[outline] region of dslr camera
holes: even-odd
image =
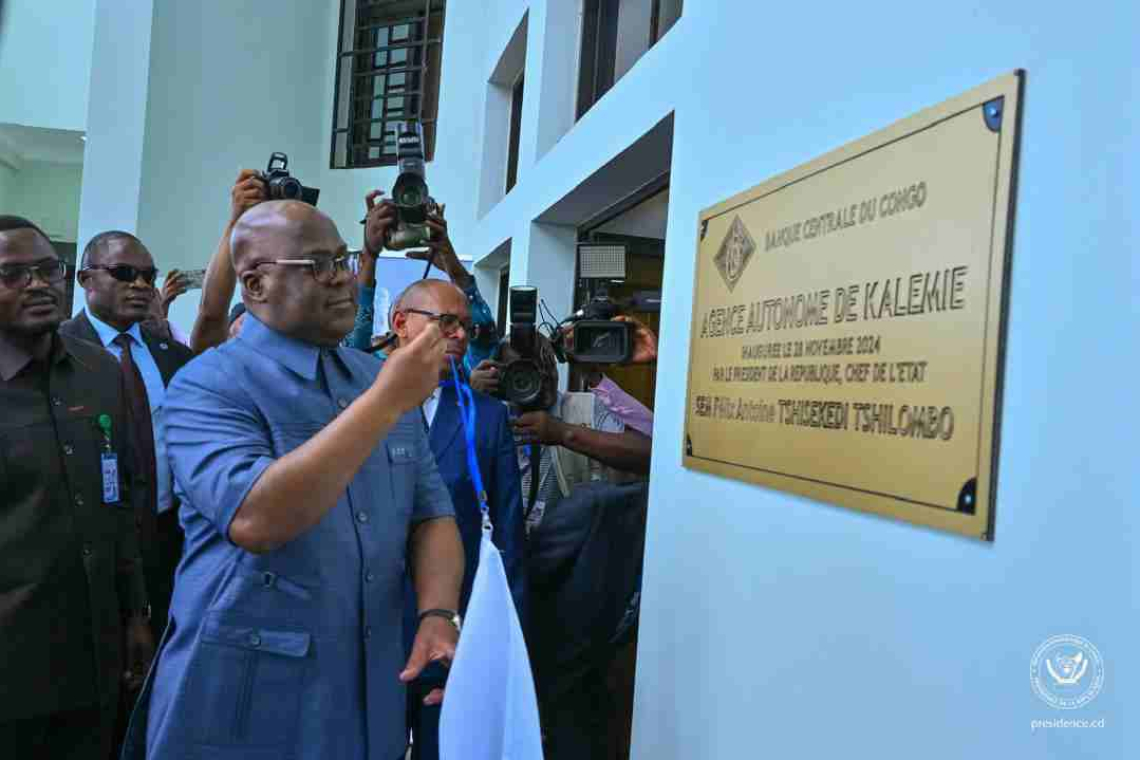
[[[431,237],[431,229],[426,225],[427,215],[438,213],[437,205],[430,195],[425,176],[425,156],[422,126],[418,121],[401,122],[396,130],[398,175],[392,189],[391,198],[396,207],[397,215],[397,224],[389,230],[385,246],[390,250],[401,250],[423,246]]]
[[[282,152],[273,152],[268,162],[266,171],[260,174],[260,178],[266,185],[267,200],[298,200],[313,206],[317,205],[320,190],[305,186],[288,172],[288,156]]]

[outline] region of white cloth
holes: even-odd
[[[480,556],[463,630],[449,674],[440,720],[439,738],[440,760],[542,760],[541,732],[533,677],[519,619],[512,599],[499,552],[491,540],[489,532],[483,531]]]
[[[433,422],[437,411],[441,393],[441,387],[437,386],[430,396],[422,403],[422,409],[426,423],[429,429]]]

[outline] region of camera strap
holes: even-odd
[[[489,534],[492,529],[489,513],[488,498],[483,482],[476,452],[475,434],[476,430],[477,413],[473,394],[468,384],[460,379],[461,375],[453,357],[449,357],[452,373],[452,382],[456,391],[461,420],[464,430],[467,465],[482,515],[482,529]]]

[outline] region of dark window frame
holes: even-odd
[[[333,110],[333,124],[330,148],[330,169],[346,169],[396,165],[394,129],[397,123],[409,120],[421,121],[424,129],[425,158],[430,161],[434,156],[445,8],[445,0],[341,0]],[[351,4],[353,10],[352,49],[346,49],[346,17]],[[341,96],[347,87],[347,99]]]
[[[511,97],[508,142],[508,159],[506,171],[506,180],[505,193],[509,193],[517,182],[517,178],[521,132],[522,112],[524,93],[525,72],[518,77],[511,91]]]
[[[576,120],[581,119],[614,85],[615,77],[620,6],[620,0],[584,0],[580,55]],[[650,4],[650,28],[646,51],[654,46],[663,35],[660,31],[661,0],[642,0]]]

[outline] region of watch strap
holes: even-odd
[[[459,613],[454,610],[450,610],[437,608],[420,612],[418,618],[421,623],[426,617],[439,617],[444,619],[456,628],[457,632],[461,630],[461,619]]]

